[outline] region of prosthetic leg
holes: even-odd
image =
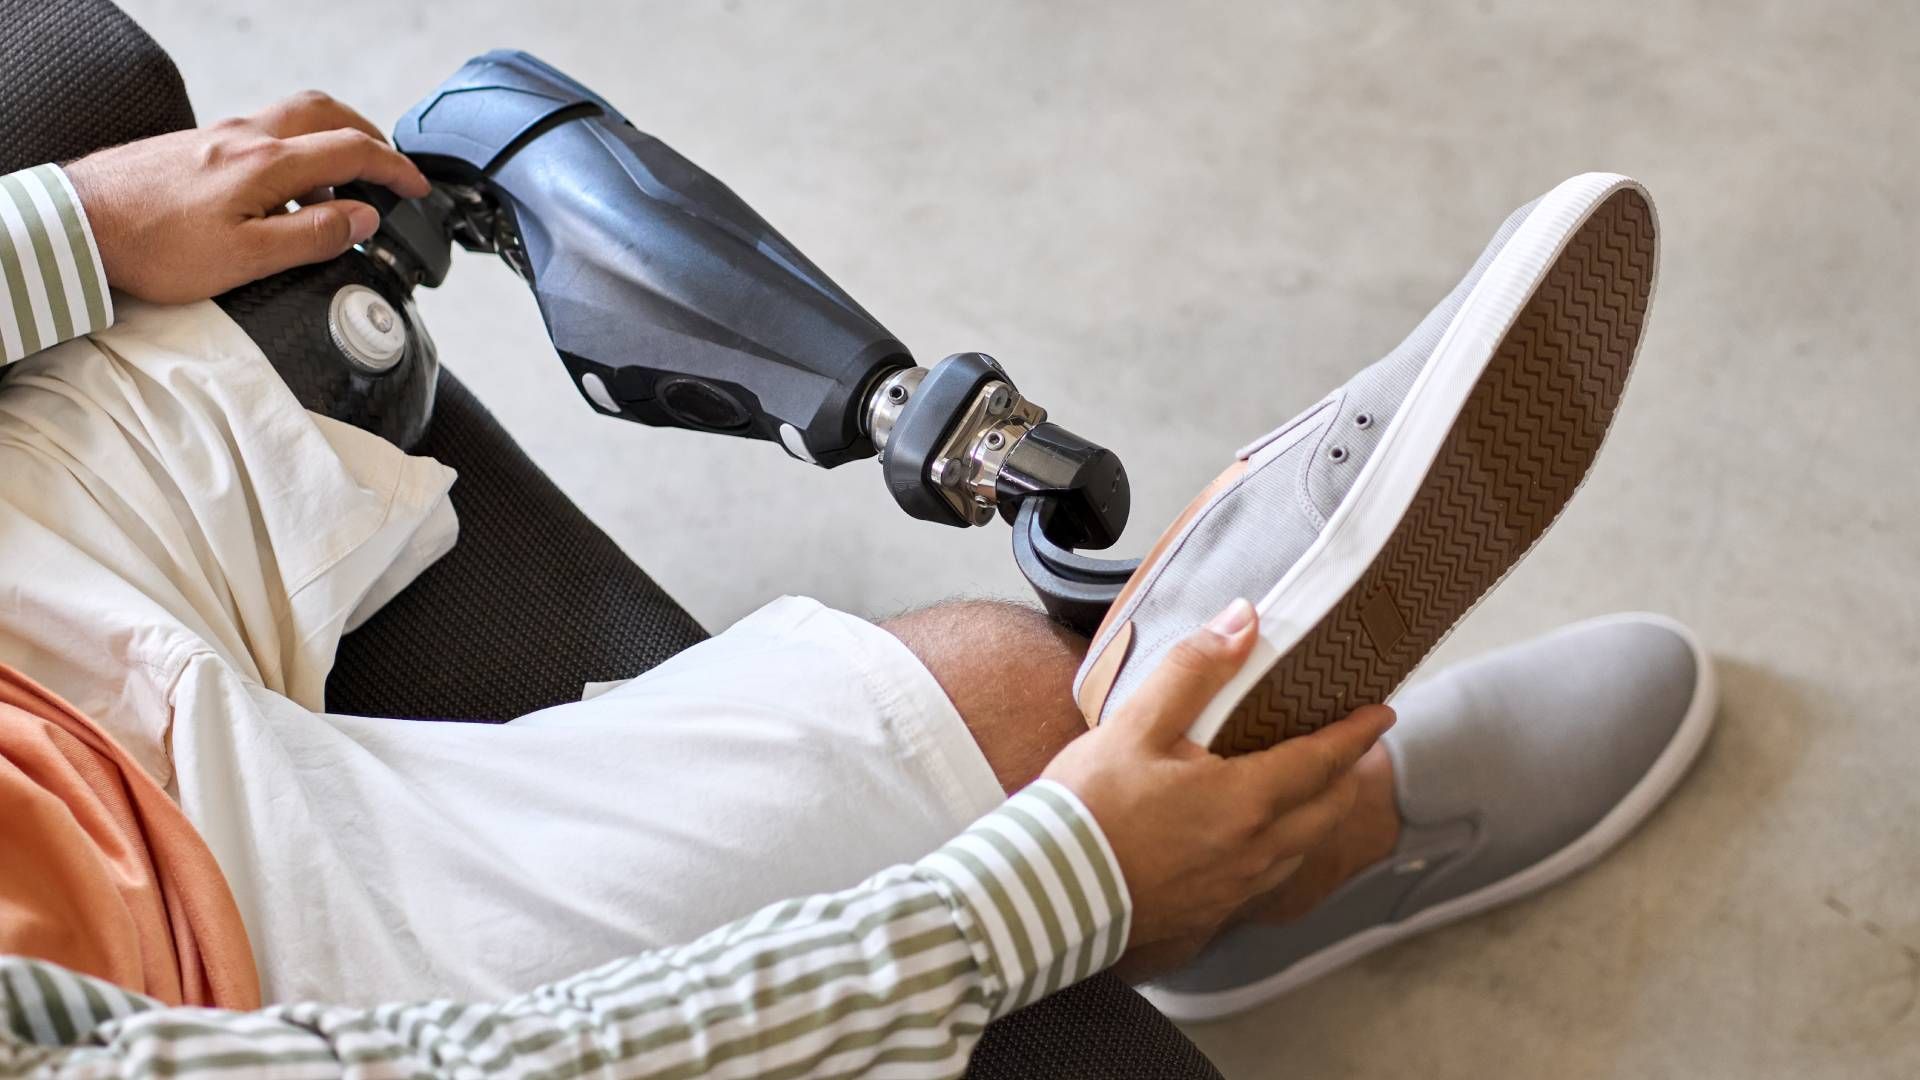
[[[995,358],[968,351],[923,368],[894,336],[723,184],[629,121],[590,89],[525,53],[501,51],[475,57],[401,119],[394,141],[435,183],[429,196],[410,201],[362,184],[338,192],[376,205],[384,215],[379,233],[342,261],[291,272],[221,297],[222,306],[262,345],[307,407],[362,425],[406,447],[426,430],[438,361],[409,299],[414,288],[443,283],[454,244],[499,255],[533,290],[550,337],[576,387],[595,411],[634,422],[771,441],[800,461],[826,468],[877,456],[888,492],[913,517],[958,528],[1011,521],[1016,562],[1053,615],[1091,631],[1137,564],[1075,555],[1115,543],[1130,512],[1127,476],[1115,454],[1047,420],[1047,410],[1025,397]]]

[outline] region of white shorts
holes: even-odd
[[[682,942],[777,899],[848,887],[885,866],[924,856],[1002,800],[992,771],[932,675],[890,633],[806,599],[783,598],[652,671],[597,696],[497,726],[328,716],[319,698],[338,638],[451,544],[450,471],[355,430],[304,413],[251,342],[211,304],[159,309],[122,298],[116,328],[24,360],[0,388],[0,658],[77,704],[170,789],[213,850],[245,919],[268,1001],[501,997],[645,948]]]
[[[935,679],[897,638],[870,623],[803,598],[787,596],[616,689],[497,726],[328,716],[296,721],[329,728],[308,754],[303,787],[333,791],[326,813],[351,831],[334,839],[349,864],[366,869],[398,932],[382,934],[373,957],[333,939],[305,942],[298,964],[275,964],[274,989],[369,1000],[457,993],[498,997],[645,948],[683,942],[779,899],[847,888],[889,865],[921,858],[996,806],[1004,797],[989,765]],[[282,857],[265,873],[298,873]]]

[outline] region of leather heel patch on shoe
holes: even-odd
[[[1109,639],[1083,679],[1078,698],[1078,704],[1089,727],[1096,726],[1130,646],[1134,629],[1133,621],[1129,620],[1122,624]]]

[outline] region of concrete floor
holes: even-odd
[[[1643,177],[1660,203],[1666,248],[1653,328],[1610,451],[1556,532],[1445,649],[1454,658],[1590,613],[1653,607],[1689,620],[1719,652],[1726,692],[1721,726],[1690,784],[1614,858],[1552,893],[1397,948],[1242,1019],[1192,1031],[1229,1076],[1893,1077],[1920,1073],[1920,730],[1920,515],[1911,438],[1920,427],[1920,210],[1914,130],[1920,119],[1920,7],[1905,3],[1718,3],[1390,5],[1377,3],[1050,4],[362,2],[292,5],[125,0],[178,57],[205,117],[240,111],[308,84],[328,88],[386,124],[473,51],[521,45],[574,72],[749,199],[926,359],[973,347],[993,352],[1066,424],[1117,448],[1136,478],[1135,551],[1244,438],[1272,427],[1390,346],[1456,278],[1506,211],[1573,172],[1602,167]],[[809,471],[771,447],[595,420],[559,375],[529,297],[504,270],[469,257],[425,307],[444,354],[565,488],[710,627],[785,591],[880,615],[956,593],[1021,595],[1002,529],[962,534],[912,522],[892,508],[871,465]]]

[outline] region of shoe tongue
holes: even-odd
[[[1323,399],[1286,423],[1236,450],[1235,460],[1250,462],[1268,448],[1283,441],[1288,445],[1324,426],[1332,419],[1330,408],[1340,397],[1337,392]]]

